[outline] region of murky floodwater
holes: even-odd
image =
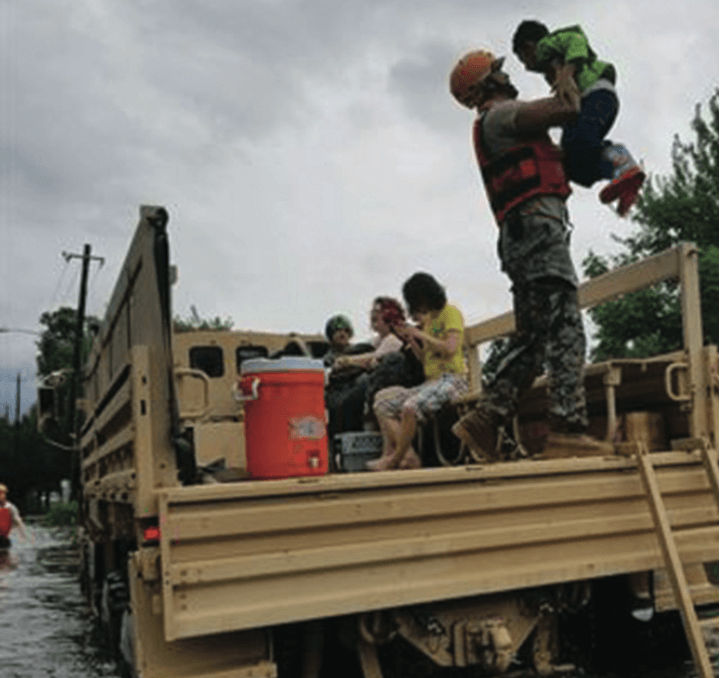
[[[12,551],[13,567],[4,566],[0,571],[0,677],[5,678],[116,678],[120,675],[113,663],[104,658],[95,635],[93,619],[87,614],[78,583],[76,554],[70,544],[71,533],[67,530],[50,529],[30,524],[28,528],[33,536],[33,543],[21,543],[19,538],[14,538],[15,545]]]
[[[120,678],[120,672],[114,663],[108,659],[98,640],[93,619],[88,613],[78,585],[77,556],[71,544],[72,531],[53,529],[32,525],[28,527],[33,536],[33,543],[16,543],[12,553],[12,567],[0,567],[0,678]],[[655,670],[647,661],[635,668],[631,663],[627,668],[599,674],[596,678],[692,678],[696,675],[690,662],[678,659],[659,664]],[[718,630],[708,640],[718,647]],[[577,677],[594,678],[591,674],[579,672]]]

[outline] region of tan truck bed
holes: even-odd
[[[522,588],[662,567],[663,561],[635,462],[625,457],[511,462],[478,466],[187,487],[159,491],[165,639],[172,640],[208,634]],[[653,456],[683,562],[698,562],[718,559],[718,511],[697,452],[664,452]]]

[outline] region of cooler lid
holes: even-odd
[[[258,358],[245,360],[241,365],[241,373],[278,372],[305,371],[323,371],[324,367],[322,360],[303,357],[283,357],[278,359]]]

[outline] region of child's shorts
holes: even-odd
[[[418,386],[410,388],[399,386],[393,386],[380,390],[375,397],[374,408],[376,415],[384,417],[398,419],[404,407],[409,407],[414,410],[417,421],[421,423],[427,418],[440,410],[444,405],[468,392],[468,384],[466,378],[459,374],[444,373],[439,379],[427,381]]]

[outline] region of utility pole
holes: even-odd
[[[17,375],[16,396],[16,416],[15,423],[16,429],[19,425],[20,421],[20,413],[21,379],[21,374],[19,371]]]
[[[21,373],[18,371],[16,386],[16,411],[15,424],[13,434],[13,446],[15,455],[13,464],[17,464],[20,457],[20,405]]]
[[[81,367],[81,352],[83,341],[83,329],[85,317],[88,272],[91,259],[99,260],[102,266],[104,258],[91,256],[91,248],[90,244],[85,244],[83,255],[63,252],[63,257],[68,261],[74,258],[82,258],[82,270],[78,305],[74,346],[72,372],[70,386],[70,399],[68,411],[68,431],[71,438],[71,443],[75,448],[77,444],[76,417],[76,406],[77,390]],[[77,496],[78,482],[77,454],[72,454],[71,463],[71,482],[74,490],[72,495]]]

